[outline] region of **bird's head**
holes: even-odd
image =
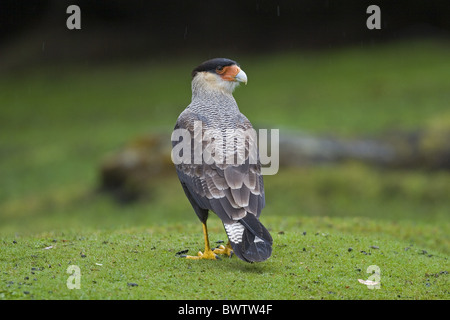
[[[228,93],[232,93],[235,88],[242,82],[247,84],[247,76],[245,72],[241,70],[237,62],[224,58],[216,58],[204,62],[197,67],[192,72],[193,89],[200,87],[210,90],[219,90]]]

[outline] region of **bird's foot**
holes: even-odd
[[[204,250],[206,251],[202,253],[200,250],[197,255],[198,256],[191,256],[189,255],[183,256],[187,259],[200,260],[198,259],[216,260],[221,259],[210,249],[208,250]]]
[[[221,254],[229,256],[227,257],[232,257],[233,253],[233,249],[229,245],[225,246],[221,245],[219,247],[214,249],[213,252],[216,254]]]

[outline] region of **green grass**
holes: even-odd
[[[439,252],[396,239],[393,235],[398,227],[359,218],[344,219],[284,218],[265,219],[274,236],[273,257],[263,264],[246,264],[236,258],[224,258],[218,261],[193,261],[176,257],[176,251],[187,249],[193,254],[202,247],[199,226],[175,224],[162,227],[134,228],[111,231],[52,233],[35,237],[4,238],[1,243],[2,253],[0,264],[2,268],[0,297],[6,299],[210,299],[218,300],[235,299],[448,299],[448,257]],[[359,283],[358,279],[366,280],[372,275],[365,272],[370,265],[377,265],[381,271],[381,289],[371,289]],[[78,266],[81,272],[80,289],[67,289],[68,275],[67,268],[72,265]],[[223,240],[224,234],[217,218],[213,219],[210,228],[211,241]]]
[[[178,115],[190,101],[189,71],[202,59],[187,59],[160,65],[70,66],[63,70],[38,68],[26,74],[0,75],[0,299],[348,299],[449,299],[448,281],[450,245],[450,172],[373,169],[357,163],[303,168],[281,168],[277,175],[265,177],[266,206],[261,218],[274,237],[273,257],[261,264],[246,264],[235,257],[218,261],[189,261],[175,257],[176,252],[187,248],[192,255],[203,247],[201,228],[174,174],[156,179],[148,200],[121,206],[107,195],[97,193],[98,169],[103,158],[137,135],[151,131],[170,132]],[[351,48],[319,53],[292,53],[255,57],[235,57],[249,76],[249,85],[237,90],[235,95],[241,109],[254,124],[278,128],[296,128],[317,133],[348,135],[370,135],[393,129],[415,129],[440,123],[449,118],[450,84],[447,77],[450,72],[449,45],[430,42],[395,44],[370,48]],[[370,290],[357,279],[368,279],[367,269],[372,264],[381,268],[381,289]],[[79,265],[82,275],[81,290],[69,290],[66,285],[68,265]],[[210,218],[211,241],[224,240],[225,234],[217,217]]]

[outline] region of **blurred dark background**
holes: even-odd
[[[298,49],[323,49],[353,44],[369,45],[382,42],[420,37],[450,37],[450,3],[444,0],[418,1],[315,0],[293,1],[157,1],[80,0],[76,1],[54,0],[31,0],[27,1],[3,0],[0,4],[0,68],[7,69],[48,61],[52,63],[83,60],[104,61],[120,59],[131,60],[140,58],[178,56],[200,51],[211,57],[223,51],[238,53],[246,52],[251,53]],[[370,30],[366,29],[367,7],[373,4],[380,6],[382,26],[381,30]],[[75,4],[81,8],[81,30],[68,30],[66,26],[67,6]]]

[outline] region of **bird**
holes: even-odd
[[[203,62],[192,71],[192,98],[190,103],[178,117],[174,129],[187,131],[191,140],[190,150],[186,154],[187,161],[175,164],[176,171],[185,194],[202,224],[205,246],[205,250],[195,256],[183,255],[186,259],[220,259],[218,255],[235,256],[248,263],[265,261],[271,256],[273,240],[268,230],[259,220],[261,211],[265,206],[264,186],[256,139],[244,135],[253,129],[252,123],[241,113],[232,92],[242,83],[247,84],[247,76],[236,61],[226,58],[215,58]],[[212,249],[209,242],[207,223],[209,212],[214,212],[221,220],[228,238],[228,244]],[[195,145],[196,141],[204,155],[207,150],[213,150],[212,155],[216,156],[213,161],[195,161]],[[199,124],[203,137],[208,132],[215,132],[215,138],[206,142],[197,136]],[[218,161],[220,154],[236,158],[241,155],[241,161]],[[241,137],[245,138],[245,144],[228,146],[225,141],[237,141]],[[172,151],[183,139],[174,139],[172,134]],[[256,150],[256,160],[251,162],[251,150]]]

